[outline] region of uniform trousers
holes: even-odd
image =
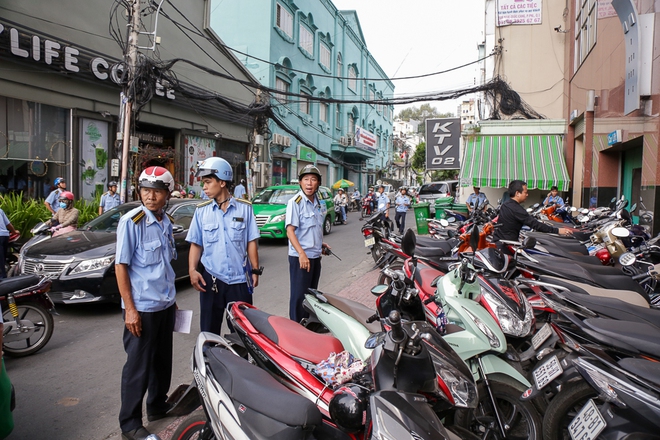
[[[149,415],[165,412],[168,408],[166,401],[171,382],[173,350],[172,346],[176,304],[164,310],[156,312],[139,312],[141,319],[142,329],[140,338],[135,336],[124,326],[123,341],[124,347],[127,354],[127,360],[123,368],[121,382],[121,407],[119,415],[119,421],[122,432],[132,431],[142,426],[142,406],[144,395],[148,392],[146,407]]]
[[[407,212],[401,212],[397,211],[395,214],[395,221],[400,234],[403,234],[405,227],[406,216]]]
[[[206,290],[200,293],[200,330],[220,335],[225,311],[228,303],[238,301],[246,302],[252,304],[252,295],[248,292],[247,282],[236,284],[227,284],[216,278],[213,281],[213,276],[203,269],[202,275],[206,284]],[[233,327],[228,323],[229,330],[233,332]]]
[[[290,290],[290,312],[289,310],[290,319],[296,322],[299,322],[310,315],[303,309],[302,303],[309,288],[317,289],[320,278],[321,270],[321,257],[309,259],[310,267],[309,273],[306,269],[300,269],[299,257],[289,256]]]

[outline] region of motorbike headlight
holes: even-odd
[[[452,399],[451,403],[460,408],[475,408],[478,402],[476,386],[472,378],[468,378],[457,372],[455,368],[446,364],[444,360],[435,355],[430,351],[435,370],[438,376],[439,386],[445,394],[449,393],[448,398]]]
[[[487,324],[464,307],[464,309],[467,314],[473,321],[477,327],[487,338],[491,347],[496,350],[500,349],[501,345],[500,341],[496,334],[491,330]]]
[[[101,270],[106,268],[114,262],[115,256],[109,256],[105,257],[82,261],[68,274],[73,275],[86,272],[93,271]]]
[[[268,221],[268,223],[277,223],[285,220],[286,216],[286,214],[280,214],[282,215],[278,215],[271,217]]]
[[[522,320],[515,311],[508,306],[496,295],[487,290],[484,286],[480,286],[482,296],[494,314],[496,319],[499,323],[504,334],[516,337],[526,337],[531,333],[534,322],[533,310],[526,298],[521,297],[522,304],[520,305],[526,310]]]

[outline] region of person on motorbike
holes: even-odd
[[[367,215],[371,215],[373,213],[374,205],[374,196],[373,187],[369,187],[368,192],[365,196],[362,202],[363,206],[367,205]]]
[[[44,202],[44,204],[50,212],[54,215],[60,208],[58,201],[58,199],[61,193],[66,190],[66,180],[61,177],[57,177],[54,181],[55,188],[47,197]]]
[[[7,216],[1,208],[0,211],[0,275],[0,279],[3,279],[7,277],[6,269],[5,264],[7,254],[9,247],[9,238],[10,234],[19,234],[21,231],[16,230],[9,220]]]
[[[99,215],[121,204],[120,196],[117,192],[117,181],[111,181],[107,183],[108,191],[102,195],[100,200],[99,207]]]
[[[341,214],[341,220],[343,224],[346,224],[346,213],[347,201],[347,197],[344,193],[344,190],[341,188],[339,188],[337,193],[333,199],[335,206],[339,206]]]
[[[52,219],[46,222],[54,236],[76,229],[78,225],[79,210],[74,207],[74,195],[69,191],[64,191],[59,196],[59,203],[58,210],[54,215]]]
[[[322,182],[322,175],[316,166],[309,164],[300,171],[299,178],[300,191],[288,201],[287,205],[285,222],[289,246],[288,253],[290,281],[290,294],[289,315],[291,320],[298,322],[309,316],[303,307],[303,301],[309,288],[318,288],[321,272],[321,259],[324,248],[331,249],[323,240],[323,227],[327,211],[326,202],[320,199],[317,192]]]
[[[355,187],[353,192],[351,195],[351,202],[355,209],[355,210],[359,210],[360,208],[360,201],[361,195],[357,187]]]
[[[195,198],[196,196],[196,192],[193,190],[189,190],[187,196],[187,198]]]
[[[400,194],[396,196],[395,203],[396,207],[395,208],[395,220],[400,234],[403,234],[405,227],[406,215],[408,210],[410,206],[410,198],[407,194],[407,188],[403,186],[400,190]]]
[[[558,195],[558,187],[556,186],[552,186],[550,191],[545,199],[543,203],[543,205],[548,206],[546,205],[555,204],[557,207],[565,205],[562,197]]]
[[[142,424],[142,409],[144,396],[149,391],[146,406],[148,422],[152,422],[167,417],[167,412],[172,406],[166,402],[172,374],[173,338],[176,304],[175,274],[170,263],[176,256],[172,223],[165,211],[174,183],[173,175],[166,169],[159,166],[152,166],[145,169],[140,176],[138,186],[142,204],[123,215],[118,223],[115,269],[124,312],[123,344],[127,355],[121,378],[121,405],[119,415],[122,440],[144,440],[151,434]]]
[[[493,241],[498,242],[502,240],[518,241],[520,232],[523,226],[527,226],[537,231],[551,233],[557,233],[561,235],[570,235],[571,231],[566,228],[557,228],[541,222],[532,217],[521,205],[527,198],[528,194],[527,183],[521,180],[515,180],[510,183],[508,192],[510,197],[500,208],[498,223],[499,227],[495,228],[493,235]],[[508,249],[506,246],[502,249]]]
[[[485,209],[487,201],[486,195],[484,193],[480,193],[480,188],[475,186],[473,188],[474,192],[468,196],[466,203],[467,208],[470,213],[477,207],[480,207],[481,209]]]

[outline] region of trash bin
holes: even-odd
[[[422,202],[424,203],[419,203],[414,206],[414,210],[416,223],[417,233],[420,234],[429,234],[427,220],[429,217],[429,207],[430,203],[426,202]]]
[[[435,200],[434,209],[435,207],[435,219],[443,219],[447,217],[446,212],[445,214],[445,209],[451,209],[453,205],[453,197],[444,197]]]
[[[452,203],[451,206],[450,206],[445,209],[450,209],[459,213],[465,216],[466,218],[470,216],[469,212],[466,205],[461,203],[457,204],[458,203]]]

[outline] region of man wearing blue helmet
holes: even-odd
[[[49,194],[44,203],[47,208],[53,216],[60,208],[59,203],[59,197],[62,192],[66,190],[66,183],[65,179],[61,177],[57,177],[54,182],[55,189]]]
[[[212,157],[200,163],[196,175],[202,177],[203,189],[209,200],[198,205],[193,217],[186,240],[191,243],[189,255],[189,271],[191,283],[196,290],[200,291],[200,330],[221,334],[223,315],[227,304],[234,301],[244,301],[252,304],[252,289],[258,285],[258,276],[262,274],[259,265],[257,240],[260,236],[250,201],[232,197],[231,190],[233,171],[229,163],[222,158]],[[198,272],[198,265],[200,261],[203,267]]]

